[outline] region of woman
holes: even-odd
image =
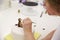
[[[60,16],[60,0],[46,0],[44,1],[45,3],[45,7],[49,15],[53,15]],[[32,32],[32,21],[28,18],[27,18],[23,20],[22,25],[24,30],[25,36],[25,40],[35,40]],[[53,38],[52,36],[55,31],[55,30],[50,33],[43,39],[41,40],[51,40],[52,37],[52,40],[55,40],[53,35]],[[57,31],[58,30],[56,30],[56,31]],[[56,33],[56,35],[57,35],[57,34]],[[60,34],[59,33],[59,35],[60,35]],[[57,40],[57,39],[56,38],[56,40]]]

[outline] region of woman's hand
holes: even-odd
[[[22,24],[24,31],[25,39],[23,40],[35,40],[35,39],[32,32],[32,21],[28,18],[27,18],[23,20]]]
[[[22,21],[22,25],[24,30],[24,32],[32,32],[32,21],[28,18],[27,18]]]

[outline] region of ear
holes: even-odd
[[[43,7],[46,8],[46,1],[43,1]]]

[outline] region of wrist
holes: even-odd
[[[32,33],[32,30],[24,30],[24,33]]]
[[[25,38],[27,40],[34,40],[34,37],[32,32],[25,32],[27,31],[24,32]]]
[[[33,36],[33,33],[31,32],[24,32],[24,35],[30,37],[28,36]]]
[[[32,31],[30,30],[24,30],[24,33],[27,34],[32,33]]]
[[[23,28],[24,32],[32,32],[32,28]]]

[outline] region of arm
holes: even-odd
[[[32,21],[28,18],[26,19],[24,19],[22,23],[23,28],[24,30],[25,40],[35,40],[32,32]]]
[[[52,37],[55,31],[54,29],[52,32],[51,32],[46,36],[41,40],[51,40]]]
[[[35,40],[32,32],[25,32],[25,40]]]
[[[60,40],[60,27],[58,27],[55,32],[51,40]]]

